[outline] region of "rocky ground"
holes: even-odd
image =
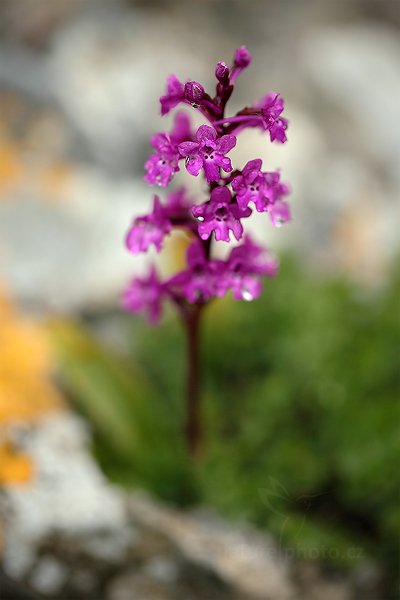
[[[2,490],[0,510],[4,541],[2,553],[0,587],[2,600],[28,600],[38,598],[57,600],[251,600],[349,600],[356,598],[377,600],[373,593],[374,573],[368,565],[351,579],[338,572],[325,570],[316,562],[302,562],[287,556],[272,538],[245,524],[231,523],[211,512],[200,508],[186,512],[164,505],[141,492],[127,493],[108,485],[88,451],[89,435],[82,421],[66,410],[45,417],[37,426],[18,432],[19,442],[33,459],[36,470],[34,479],[27,485]]]

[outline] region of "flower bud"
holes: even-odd
[[[225,62],[218,62],[216,66],[215,73],[216,78],[217,78],[220,83],[224,84],[228,83],[229,77],[229,69]]]
[[[205,92],[204,87],[199,83],[194,81],[190,81],[185,84],[185,96],[188,101],[192,104],[196,104],[204,98]]]
[[[242,46],[237,49],[236,50],[234,56],[234,63],[236,67],[245,68],[251,64],[252,58],[251,54],[245,46]]]

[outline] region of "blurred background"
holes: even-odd
[[[396,0],[210,0],[206,2],[113,0],[1,0],[0,9],[0,597],[9,600],[28,598],[129,600],[232,599],[388,600],[396,597],[399,520],[399,299],[400,125],[400,6]],[[212,91],[216,61],[230,62],[234,49],[244,43],[253,54],[253,64],[239,79],[230,107],[232,113],[274,89],[284,95],[289,126],[287,145],[273,145],[258,132],[243,133],[231,155],[237,165],[259,155],[268,171],[281,167],[283,180],[291,182],[293,222],[278,231],[255,219],[254,234],[281,257],[281,272],[256,303],[243,305],[226,298],[208,309],[203,330],[203,408],[206,436],[204,456],[196,467],[188,462],[182,443],[184,336],[176,316],[168,311],[159,329],[149,328],[142,318],[121,314],[119,296],[129,277],[145,268],[147,258],[132,258],[122,242],[133,216],[147,212],[154,191],[143,180],[143,164],[150,153],[149,135],[168,128],[170,121],[159,116],[159,100],[169,73],[199,81]],[[182,250],[179,240],[171,240],[160,258],[165,273],[177,268]],[[174,181],[194,186],[184,171]]]

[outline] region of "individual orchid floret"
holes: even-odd
[[[270,203],[274,204],[278,200],[283,196],[290,194],[290,188],[288,184],[280,180],[280,173],[278,170],[273,172],[263,172],[263,175],[266,187],[266,195]]]
[[[271,254],[267,248],[254,242],[249,235],[246,235],[242,244],[233,248],[228,259],[228,264],[232,272],[244,272],[252,274],[264,275],[270,277],[276,276],[278,269],[278,263],[276,258]]]
[[[217,97],[213,100],[205,91],[203,87],[200,83],[193,81],[188,81],[185,85],[185,98],[187,102],[191,104],[192,107],[197,109],[212,122],[215,118],[216,115],[221,116],[221,110]]]
[[[240,73],[251,64],[252,58],[251,54],[245,46],[240,46],[235,52],[233,61],[233,65],[230,79],[231,83],[235,83],[236,80]]]
[[[161,115],[163,116],[167,114],[180,103],[189,104],[193,107],[198,109],[210,120],[215,119],[215,116],[221,114],[221,110],[217,102],[213,101],[211,97],[206,93],[203,86],[199,83],[195,81],[187,81],[185,84],[179,81],[174,75],[170,75],[167,81],[167,91],[166,95],[160,97],[161,109]]]
[[[276,227],[281,227],[285,223],[291,220],[291,214],[289,204],[285,201],[276,201],[268,210],[272,224]]]
[[[162,116],[166,115],[172,109],[176,106],[181,102],[185,100],[184,85],[175,75],[171,74],[167,79],[167,89],[166,94],[160,97],[161,111]]]
[[[150,214],[136,218],[126,237],[126,245],[129,251],[133,254],[137,254],[141,252],[146,252],[151,245],[154,245],[158,253],[161,249],[163,240],[166,235],[169,234],[172,226],[171,221],[167,218],[165,209],[161,205],[159,198],[155,195],[154,200],[153,210]]]
[[[254,243],[249,236],[246,236],[243,244],[232,249],[229,257],[226,263],[226,270],[224,275],[220,280],[219,285],[221,291],[231,288],[234,299],[250,301],[257,298],[261,294],[262,286],[260,276],[274,277],[277,273],[278,269],[278,261],[269,253],[267,249]]]
[[[234,116],[216,120],[212,124],[217,127],[225,125],[228,132],[236,135],[241,131],[249,127],[257,127],[269,131],[271,141],[278,141],[283,144],[287,141],[286,130],[288,126],[288,122],[285,118],[280,116],[284,108],[284,102],[281,96],[277,93],[271,92],[264,97],[263,99],[253,106],[247,107],[240,111]]]
[[[232,202],[231,193],[228,188],[224,186],[213,188],[209,201],[201,205],[193,207],[192,211],[194,216],[201,222],[198,225],[198,232],[202,240],[208,239],[214,230],[216,241],[230,241],[230,232],[231,230],[236,240],[240,240],[243,234],[243,227],[240,220],[242,218],[249,217],[252,212],[250,208],[241,209],[236,202]]]
[[[165,291],[165,287],[160,281],[154,267],[153,266],[148,276],[143,278],[139,277],[134,278],[123,292],[122,303],[122,307],[126,310],[134,313],[147,311],[149,322],[154,325],[159,321],[161,315],[162,301]]]
[[[258,105],[261,109],[262,119],[262,124],[263,128],[269,131],[271,142],[276,140],[282,143],[286,142],[287,138],[285,132],[287,128],[288,124],[286,119],[280,116],[284,109],[284,100],[280,95],[274,92],[268,94],[260,101]]]
[[[203,99],[205,95],[205,91],[203,87],[200,83],[194,81],[190,81],[185,84],[184,89],[185,97],[191,105],[197,106],[199,102]]]
[[[257,205],[260,201],[264,201],[265,195],[265,181],[261,171],[262,165],[262,159],[255,159],[247,162],[241,173],[232,180],[232,188],[237,194],[236,199],[238,204],[241,209],[245,209],[248,205],[251,200]]]
[[[251,53],[249,51],[246,47],[247,46],[241,46],[235,50],[234,57],[234,65],[235,67],[244,68],[248,67],[251,63],[252,59]]]
[[[236,194],[236,199],[239,206],[243,209],[248,206],[249,202],[253,201],[258,212],[269,212],[272,205],[283,196],[288,194],[290,190],[288,185],[280,181],[280,175],[279,171],[271,172],[261,172],[262,164],[261,159],[254,159],[246,164],[241,173],[232,180],[232,187]]]
[[[230,72],[229,68],[225,62],[221,61],[217,63],[215,71],[215,75],[218,81],[223,85],[227,85],[229,82],[229,76]]]
[[[236,144],[236,138],[232,135],[224,135],[218,138],[215,129],[207,125],[203,125],[198,128],[195,142],[184,142],[179,145],[178,149],[182,157],[186,157],[186,170],[193,175],[197,177],[203,167],[208,183],[215,182],[220,180],[220,167],[227,173],[232,171],[232,167],[230,159],[225,156]]]
[[[156,152],[148,158],[145,164],[146,173],[145,180],[152,185],[158,185],[162,187],[167,187],[172,179],[175,173],[179,171],[179,154],[177,151],[177,147],[172,141],[170,137],[167,133],[158,133],[151,137],[151,143]]]
[[[145,180],[152,185],[158,185],[162,187],[167,187],[172,179],[175,173],[180,170],[179,165],[180,153],[179,155],[178,146],[182,141],[192,139],[192,135],[189,118],[185,112],[178,112],[174,121],[174,125],[171,133],[158,133],[152,136],[151,143],[156,152],[148,158],[145,164],[146,173]]]
[[[204,246],[199,240],[195,240],[189,247],[187,253],[187,269],[172,277],[166,284],[170,290],[183,294],[184,298],[191,303],[200,302],[205,302],[216,295],[216,284],[221,275],[224,265],[222,261],[207,259]]]

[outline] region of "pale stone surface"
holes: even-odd
[[[217,517],[197,517],[193,515],[186,515],[164,507],[145,497],[136,496],[131,499],[129,506],[133,518],[159,530],[170,538],[181,550],[185,556],[198,563],[217,572],[219,576],[244,593],[259,598],[271,597],[275,600],[286,600],[293,597],[294,591],[289,581],[289,568],[279,557],[278,549],[272,540],[246,527],[233,527]]]
[[[169,120],[161,119],[158,99],[164,89],[169,69],[180,71],[182,80],[189,78],[188,64],[199,79],[207,72],[203,56],[199,57],[187,41],[185,30],[179,35],[179,22],[175,25],[177,32],[173,33],[174,25],[169,21],[167,27],[164,20],[155,14],[137,9],[128,13],[119,6],[111,6],[105,1],[99,9],[94,6],[65,27],[54,37],[48,61],[49,78],[52,82],[51,94],[65,111],[76,129],[82,134],[89,144],[94,157],[104,165],[127,170],[135,159],[141,145],[147,144],[147,136],[160,128],[165,128]],[[162,48],[162,57],[168,57],[168,65],[160,57],[158,48]]]
[[[63,600],[82,594],[107,600],[156,600],[269,600],[299,600],[306,597],[311,599],[350,600],[352,587],[344,577],[334,578],[323,575],[318,566],[296,565],[294,559],[283,555],[273,538],[248,525],[229,522],[211,512],[202,510],[187,512],[169,507],[145,494],[138,492],[128,494],[111,486],[104,478],[89,452],[90,434],[81,419],[64,410],[45,418],[32,428],[26,428],[19,437],[20,444],[32,458],[36,467],[36,474],[32,482],[23,487],[4,489],[0,506],[0,519],[4,528],[5,543],[1,566],[9,577],[53,600]]]
[[[322,28],[310,33],[304,43],[304,67],[328,102],[334,102],[341,111],[351,117],[353,131],[356,137],[353,141],[354,145],[373,159],[388,168],[398,172],[398,158],[400,150],[400,129],[396,125],[398,109],[400,102],[400,75],[398,66],[400,59],[400,46],[398,30],[390,27],[364,24]]]
[[[86,537],[86,544],[95,544],[96,536],[103,531],[108,533],[104,549],[107,553],[106,561],[113,557],[118,559],[125,550],[127,542],[124,530],[128,523],[121,494],[107,483],[87,450],[88,441],[86,427],[78,417],[66,412],[62,412],[44,418],[35,428],[25,434],[25,446],[35,465],[36,470],[34,479],[29,485],[6,490],[7,500],[11,509],[5,520],[5,551],[3,559],[6,571],[14,577],[23,577],[35,563],[39,546],[48,536],[55,533],[74,534]],[[45,580],[53,581],[54,565],[45,567],[34,576],[42,589]]]
[[[0,203],[0,269],[9,283],[12,292],[25,302],[42,309],[68,311],[90,306],[113,305],[118,306],[121,289],[133,272],[138,272],[146,259],[142,257],[134,259],[125,249],[124,238],[134,215],[145,212],[152,196],[143,184],[111,179],[95,169],[82,169],[72,174],[68,187],[67,196],[64,201],[50,204],[27,197]]]

